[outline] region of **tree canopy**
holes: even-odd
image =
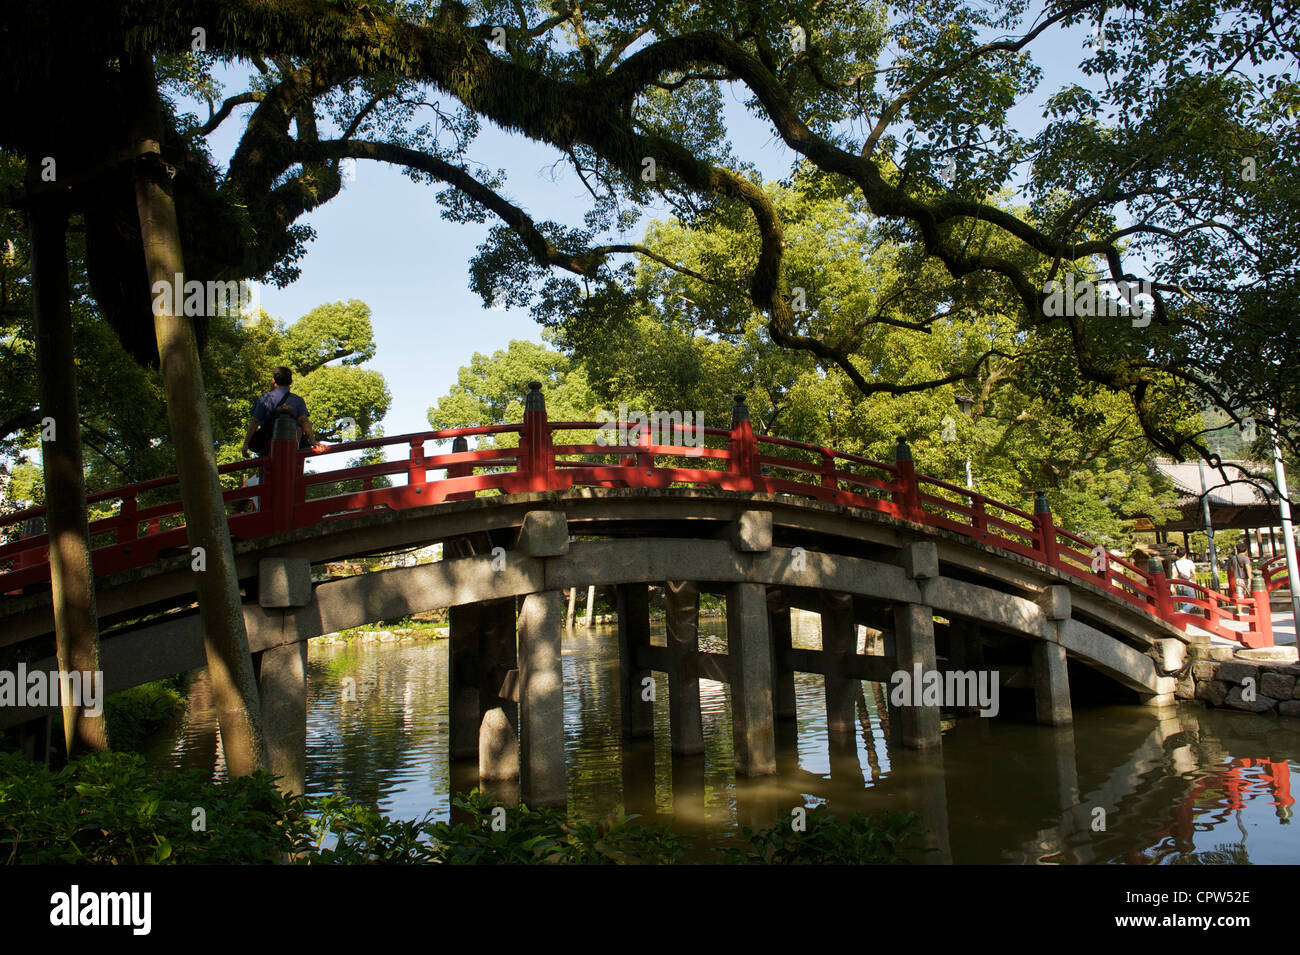
[[[1267,429],[1296,419],[1296,124],[1296,11],[1255,0],[1131,0],[1125,3],[932,0],[897,5],[836,2],[693,3],[617,0],[599,3],[330,2],[326,0],[21,0],[9,14],[1,73],[18,106],[0,145],[26,156],[47,148],[78,183],[116,168],[111,121],[88,115],[111,106],[121,57],[154,56],[161,89],[211,98],[208,118],[167,113],[187,261],[197,272],[290,279],[309,233],[300,218],[338,193],[341,159],[389,161],[440,187],[447,217],[500,221],[472,267],[471,282],[487,301],[534,302],[541,318],[627,297],[631,255],[686,274],[670,248],[628,240],[640,214],[664,203],[691,229],[747,219],[750,233],[741,284],[772,342],[839,370],[863,397],[913,384],[936,388],[989,374],[986,359],[926,380],[865,361],[857,346],[874,328],[903,320],[894,305],[868,312],[852,290],[801,286],[788,242],[797,223],[724,135],[722,91],[733,88],[805,165],[818,188],[855,201],[899,248],[900,262],[945,310],[994,290],[1016,332],[1056,335],[1070,375],[1128,400],[1147,440],[1176,457],[1209,450],[1178,404],[1182,393]],[[474,137],[484,119],[554,147],[586,183],[593,198],[580,223],[538,222],[509,198],[503,176],[475,170]],[[1072,275],[1151,282],[1151,314],[1146,324],[1049,313],[1047,283]],[[128,261],[133,235],[109,230],[112,190],[101,190],[91,239],[105,261]],[[1035,52],[1077,48],[1077,76],[1059,89],[1045,88]],[[210,158],[203,138],[246,109],[247,125],[224,167]],[[212,79],[212,64],[253,63],[247,87],[226,95]],[[24,39],[49,37],[54,18],[83,25],[59,51]],[[1023,103],[1047,104],[1040,129],[1018,129],[1010,113]],[[48,128],[69,102],[79,107],[65,135]],[[215,242],[213,220],[240,225]],[[838,306],[843,326],[823,318]]]

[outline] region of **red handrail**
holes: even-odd
[[[1272,644],[1267,590],[1275,589],[1273,561],[1264,561],[1267,589],[1249,598],[1250,610],[1242,615],[1222,609],[1229,601],[1191,581],[1166,581],[1162,570],[1144,570],[1102,551],[1101,568],[1094,571],[1093,542],[1056,526],[1041,494],[1033,513],[915,471],[909,450],[901,438],[894,464],[795,440],[755,433],[743,414],[730,429],[664,424],[659,426],[684,444],[651,444],[648,429],[642,429],[636,444],[564,444],[555,442],[556,431],[599,431],[602,422],[549,422],[539,389],[532,388],[522,423],[447,429],[342,443],[320,451],[298,451],[293,440],[274,440],[267,458],[221,465],[221,475],[261,470],[261,483],[224,490],[231,535],[247,540],[382,509],[405,509],[488,494],[562,490],[574,486],[665,488],[674,485],[800,496],[881,513],[926,526],[948,530],[997,549],[1027,557],[1091,585],[1185,630],[1190,625],[1255,646]],[[96,577],[144,566],[187,542],[183,525],[162,530],[160,520],[184,515],[179,497],[142,507],[139,498],[179,484],[175,475],[88,495],[88,503],[119,502],[117,514],[90,522],[92,539],[109,538],[91,550]],[[0,595],[49,581],[48,542],[45,534],[33,534],[0,546],[0,561],[12,566],[0,576]],[[407,446],[402,459],[312,474],[303,469],[309,459],[400,445]],[[518,447],[468,450],[467,438],[518,434]],[[44,515],[42,507],[0,517],[0,531]],[[349,481],[360,481],[362,489],[311,497],[307,495]],[[450,453],[426,453],[425,444],[457,439]],[[374,488],[375,478],[405,474],[406,484]],[[1198,597],[1170,596],[1170,584],[1191,584]],[[238,511],[254,497],[260,502],[256,511]],[[670,458],[685,459],[673,467],[659,462]],[[1199,613],[1182,613],[1182,604],[1191,604]],[[1227,625],[1245,623],[1245,632]]]

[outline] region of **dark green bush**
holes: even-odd
[[[7,864],[209,864],[291,862],[302,864],[673,864],[683,861],[694,839],[674,832],[669,824],[641,824],[632,815],[595,822],[570,822],[562,812],[500,805],[476,791],[452,800],[466,822],[395,821],[341,796],[288,798],[279,792],[268,773],[216,783],[202,771],[152,772],[135,753],[105,753],[82,757],[58,772],[14,754],[0,754],[0,849]],[[798,864],[901,863],[918,833],[916,815],[893,812],[839,822],[821,807],[807,812],[806,831],[796,832],[788,818],[769,829],[742,831],[746,845],[720,849],[721,861],[735,863]]]
[[[142,758],[129,752],[85,755],[57,772],[15,754],[0,754],[0,843],[6,863],[51,864],[266,863],[295,847],[295,834],[304,827],[295,806],[279,793],[267,772],[214,785],[208,775],[196,770],[159,774],[147,769]]]
[[[834,865],[891,864],[911,862],[904,853],[932,851],[914,844],[921,833],[916,814],[889,810],[875,816],[852,815],[847,821],[837,820],[824,805],[806,811],[803,831],[796,830],[794,816],[782,819],[775,826],[757,831],[745,826],[741,834],[747,845],[727,847],[721,850],[725,862],[733,864],[763,864],[778,865],[801,864]]]
[[[183,675],[170,679],[142,684],[109,696],[104,705],[111,745],[118,750],[137,750],[149,733],[170,722],[186,710],[187,699],[183,691]]]

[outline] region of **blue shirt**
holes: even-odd
[[[280,405],[286,405],[292,412],[295,424],[303,417],[309,416],[304,399],[290,392],[287,387],[281,386],[264,395],[255,402],[252,409],[252,418],[260,423],[265,423]]]

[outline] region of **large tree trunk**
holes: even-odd
[[[40,404],[42,421],[42,452],[57,664],[61,673],[75,671],[97,675],[99,669],[97,619],[91,562],[70,307],[66,237],[68,215],[64,197],[40,181],[41,165],[33,159],[27,181],[32,202],[28,212]],[[69,758],[83,751],[108,749],[108,737],[104,715],[91,716],[79,702],[64,697],[62,707],[65,746]],[[101,690],[103,677],[95,677]]]
[[[183,302],[173,300],[170,308],[155,308],[154,322],[190,547],[201,548],[206,569],[193,571],[194,587],[203,623],[206,656],[228,770],[233,777],[270,767],[262,729],[258,691],[246,633],[233,553],[216,464],[211,427],[193,323],[183,312]],[[150,285],[160,281],[172,285],[175,276],[184,272],[179,228],[174,201],[166,185],[168,178],[159,157],[162,123],[151,62],[144,60],[129,65],[129,90],[137,121],[133,133],[136,175],[136,196]]]

